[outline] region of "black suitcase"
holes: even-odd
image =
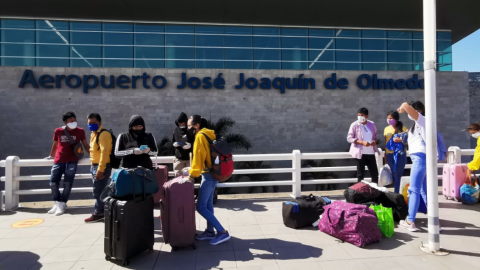
[[[104,249],[106,255],[105,259],[108,261],[112,259],[122,260],[122,266],[127,266],[130,258],[146,250],[153,250],[154,242],[154,201],[152,195],[146,196],[145,194],[141,197],[135,197],[130,200],[122,200],[109,197],[105,198],[105,226]]]

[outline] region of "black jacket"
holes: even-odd
[[[140,116],[134,115],[130,120],[129,127],[129,131],[124,133],[120,134],[117,139],[115,149],[115,156],[122,159],[121,167],[126,168],[135,168],[139,166],[150,169],[153,169],[153,164],[150,158],[151,156],[155,156],[157,153],[157,145],[154,136],[150,133],[145,133],[145,125],[144,121]],[[146,154],[134,155],[134,148],[139,148],[143,145],[147,145],[150,149],[150,153]],[[139,135],[135,135],[132,131],[132,126],[142,125],[144,127],[142,131]]]
[[[172,143],[179,142],[183,144],[187,143],[187,142],[191,144],[191,148],[187,150],[183,149],[182,147],[183,145],[179,147],[175,147],[175,157],[180,160],[188,160],[190,159],[189,155],[193,150],[193,145],[195,138],[194,136],[189,136],[187,133],[187,128],[183,129],[179,127],[178,123],[185,123],[185,127],[186,126],[188,119],[186,114],[182,112],[179,116],[175,122],[176,126],[175,130],[174,128],[173,134]]]

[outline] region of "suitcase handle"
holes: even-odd
[[[340,221],[344,215],[345,211],[344,210],[342,211],[338,220],[336,223],[332,222],[332,221],[329,214],[331,209],[332,208],[328,208],[327,211],[326,215],[327,215],[328,220],[330,223],[331,224],[335,226],[339,224],[340,222]]]
[[[115,228],[114,228],[115,230],[113,235],[116,235],[116,241],[120,241],[119,225],[119,221],[117,220],[115,220]]]

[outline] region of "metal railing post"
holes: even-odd
[[[18,207],[19,203],[19,195],[13,195],[14,191],[19,190],[19,183],[13,179],[15,176],[19,176],[20,172],[20,167],[14,167],[14,162],[19,160],[19,156],[10,156],[6,158],[5,167],[5,211],[11,211]]]
[[[301,196],[301,154],[300,150],[294,150],[292,154],[293,154],[292,165],[293,172],[292,173],[292,178],[293,182],[292,189],[292,195],[290,195],[294,198]]]

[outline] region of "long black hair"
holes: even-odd
[[[208,121],[199,115],[194,115],[189,118],[192,120],[192,125],[200,124],[199,125],[201,130],[207,126],[208,122]]]
[[[403,131],[403,126],[404,126],[402,122],[400,121],[399,120],[400,117],[398,112],[396,111],[390,111],[388,114],[389,116],[393,116],[391,117],[396,120],[395,130],[395,134],[402,133]]]
[[[422,114],[425,118],[425,108],[424,104],[420,101],[413,101],[408,104],[413,107],[417,112]],[[414,133],[415,129],[415,127],[416,123],[414,123],[411,129],[411,133]]]

